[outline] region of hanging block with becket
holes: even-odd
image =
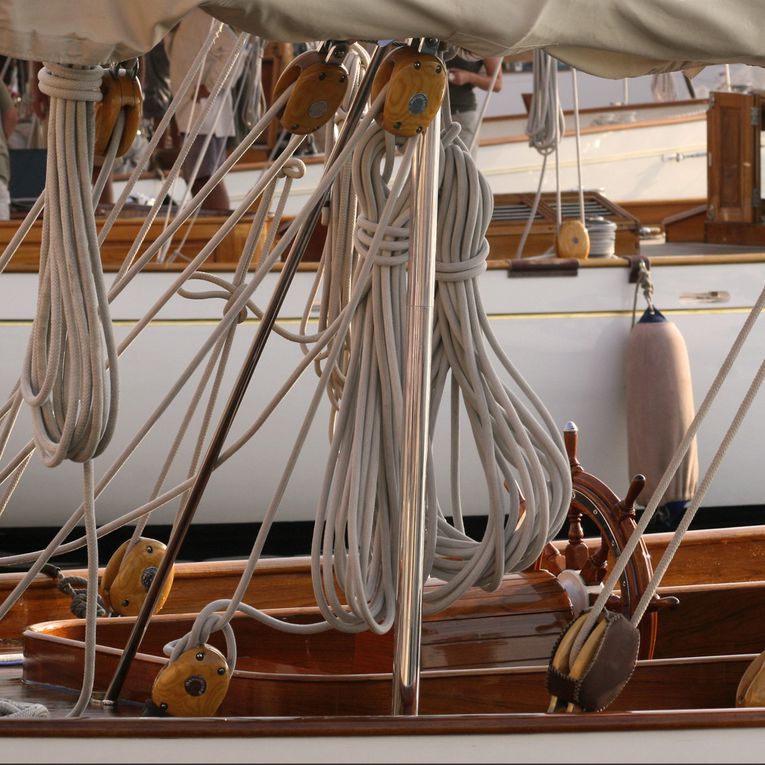
[[[108,611],[121,616],[137,615],[144,600],[167,547],[157,540],[141,537],[130,549],[130,539],[123,543],[115,552],[108,563],[101,580],[99,592]],[[158,599],[155,611],[159,611],[167,598],[173,583],[173,573],[171,569]]]
[[[273,98],[277,99],[289,86],[294,84],[294,88],[284,108],[279,117],[282,127],[293,134],[304,135],[312,133],[325,124],[332,118],[346,96],[349,80],[348,71],[342,63],[345,53],[345,47],[334,47],[328,56],[319,51],[309,50],[296,57],[283,72],[276,84]]]
[[[633,673],[637,660],[640,639],[639,632],[624,615],[604,610],[592,631],[585,640],[577,656],[571,657],[571,650],[590,610],[579,615],[564,631],[556,644],[546,677],[546,686],[551,695],[550,712],[566,710],[601,711],[610,705],[618,695]]]
[[[424,131],[431,122],[441,105],[447,81],[446,67],[437,56],[402,45],[388,54],[379,69],[372,86],[371,98],[373,102],[385,85],[388,85],[383,111],[377,117],[378,122],[388,132],[400,137],[411,137]]]
[[[227,692],[231,677],[231,672],[225,657],[215,648],[207,644],[203,644],[184,651],[176,660],[169,661],[160,671],[155,679],[152,689],[151,701],[161,712],[172,716],[185,717],[206,717],[215,715]]]
[[[124,111],[125,119],[116,157],[123,156],[130,148],[138,132],[143,106],[143,95],[137,71],[128,71],[123,68],[114,67],[104,71],[101,88],[103,99],[95,104],[95,117],[96,125],[94,150],[97,156],[105,156],[120,113]]]

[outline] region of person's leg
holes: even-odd
[[[223,137],[211,136],[207,150],[199,165],[196,176],[192,183],[191,191],[194,195],[200,190],[218,168],[224,159],[227,139]],[[230,203],[224,180],[221,180],[209,194],[203,204],[204,209],[215,209],[226,210],[230,209]],[[188,183],[191,178],[197,160],[207,138],[207,135],[199,135],[195,140],[183,164],[181,174]]]
[[[4,181],[0,180],[0,220],[10,220],[10,202],[11,202],[9,190],[7,185]]]
[[[230,201],[224,181],[222,179],[212,190],[208,195],[203,205],[204,209],[223,210],[230,210]],[[209,179],[209,177],[201,178],[198,177],[192,187],[193,195],[197,193]]]

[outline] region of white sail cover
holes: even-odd
[[[197,6],[237,28],[274,41],[293,42],[335,39],[374,40],[432,36],[483,56],[519,53],[539,48],[585,72],[613,78],[684,69],[726,62],[765,66],[765,0],[1,0],[0,5],[0,53],[22,59],[89,65],[125,60],[148,52],[189,10]]]

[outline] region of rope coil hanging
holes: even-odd
[[[39,73],[40,89],[50,97],[49,147],[42,244],[40,258],[40,284],[36,314],[21,377],[21,392],[32,413],[36,444],[46,465],[53,467],[66,459],[83,463],[106,449],[114,429],[117,407],[117,353],[112,331],[95,224],[91,185],[94,135],[94,102],[101,100],[101,67],[82,69],[47,63]]]
[[[477,280],[486,267],[489,248],[485,235],[494,210],[491,190],[462,141],[456,141],[453,127],[443,135],[438,223],[430,440],[433,444],[437,409],[449,374],[452,386],[451,423],[454,455],[459,454],[458,399],[462,397],[488,491],[487,529],[482,540],[472,540],[462,529],[458,479],[459,466],[453,457],[451,501],[455,524],[448,523],[438,504],[431,464],[426,523],[439,531],[426,545],[426,569],[433,576],[449,581],[449,585],[427,594],[425,611],[443,607],[471,586],[498,587],[503,574],[525,568],[539,556],[547,540],[556,533],[566,518],[571,490],[571,476],[561,437],[547,410],[499,346],[482,305]],[[495,368],[495,359],[514,384],[512,389]]]

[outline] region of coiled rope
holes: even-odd
[[[46,718],[50,716],[48,709],[43,704],[13,701],[0,698],[0,719],[27,719]]]
[[[82,463],[98,455],[107,446],[114,429],[117,410],[117,357],[104,284],[96,232],[91,185],[93,161],[94,118],[93,103],[101,99],[101,68],[78,69],[47,63],[39,72],[40,89],[51,97],[47,177],[37,310],[20,381],[22,395],[31,409],[36,445],[45,464],[52,467],[67,459]]]
[[[553,153],[557,155],[558,147],[565,131],[565,116],[560,102],[557,71],[557,61],[542,50],[535,50],[533,62],[533,96],[526,129],[530,144],[543,158],[538,185],[530,213],[517,247],[515,257],[521,257],[537,211],[549,156]],[[557,207],[558,223],[560,225],[560,203]],[[555,184],[559,194],[559,183]]]
[[[455,141],[456,128],[448,127],[443,137],[442,173],[439,200],[431,406],[431,445],[433,441],[436,416],[447,380],[451,378],[452,481],[451,504],[456,523],[448,523],[437,500],[431,455],[426,525],[439,531],[426,541],[426,571],[448,583],[424,595],[424,613],[444,608],[472,585],[496,589],[505,573],[525,569],[538,557],[547,541],[556,533],[566,518],[571,490],[570,471],[560,432],[542,403],[500,347],[481,303],[477,277],[485,270],[489,247],[485,236],[493,212],[493,197],[489,186],[462,141]],[[459,431],[458,400],[462,397],[488,491],[487,528],[482,539],[472,540],[462,528],[458,478]],[[495,360],[514,383],[515,390],[502,380],[495,367]]]

